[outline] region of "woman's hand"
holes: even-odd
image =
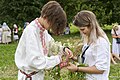
[[[75,72],[78,71],[78,67],[75,65],[71,63],[69,63],[69,66],[68,64],[67,69],[71,71],[71,72]]]
[[[120,34],[119,36],[116,37],[119,38],[120,38]]]

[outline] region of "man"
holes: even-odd
[[[53,39],[49,34],[47,31],[50,29],[52,30],[54,34],[58,35],[62,33],[66,25],[67,19],[66,20],[66,15],[64,11],[58,2],[54,1],[51,1],[49,2],[43,6],[41,13],[41,16],[38,18],[37,18],[28,25],[29,26],[25,28],[21,37],[17,48],[15,54],[15,62],[19,70],[18,75],[18,80],[25,80],[29,78],[31,79],[29,80],[44,80],[44,69],[48,69],[53,67],[57,65],[61,62],[61,58],[63,54],[63,48],[64,47],[60,46],[60,51],[59,49],[58,55],[47,57],[49,48],[48,46]]]

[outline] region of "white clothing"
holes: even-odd
[[[114,37],[112,40],[112,52],[113,54],[117,54],[119,57],[120,53],[120,44],[118,44],[116,43],[116,39]],[[118,27],[118,30],[116,31],[117,35],[119,35],[120,37],[120,24]],[[112,36],[113,35],[115,35],[115,33],[113,29],[111,31]]]
[[[65,34],[70,34],[70,29],[71,28],[67,27],[65,29]]]
[[[2,43],[2,28],[0,28],[0,43]]]
[[[44,54],[41,40],[40,35],[41,30],[40,29],[36,23],[35,20],[33,21],[27,26],[30,26],[25,28],[21,37],[17,48],[15,54],[15,62],[18,68],[19,69],[27,73],[30,73],[34,71],[37,71],[38,73],[32,76],[32,80],[44,80],[44,69],[48,69],[51,68],[60,63],[60,56],[56,55],[57,56],[52,56],[48,57],[48,56]],[[43,33],[45,36],[45,41],[47,45],[48,45],[51,40],[53,40],[53,39],[48,33],[46,29]],[[20,72],[18,72],[18,80],[25,80],[25,75]]]
[[[11,42],[11,30],[6,23],[3,23],[2,28],[3,31],[2,36],[2,43],[6,43]]]
[[[13,31],[13,37],[14,41],[19,39],[18,32],[18,28],[14,28]]]
[[[95,43],[90,45],[88,49],[86,50],[85,55],[85,59],[84,63],[88,65],[89,67],[92,66],[97,66],[95,67],[99,70],[105,70],[103,74],[86,74],[86,80],[109,80],[108,77],[110,69],[110,45],[104,38],[100,37],[99,37],[96,43],[95,45]],[[82,51],[84,47],[87,46],[89,46],[85,44],[82,49]]]
[[[18,35],[13,35],[14,40],[18,40],[19,39]]]

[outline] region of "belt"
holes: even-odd
[[[32,75],[36,75],[34,74],[39,73],[35,71],[30,73],[30,74],[25,73],[24,71],[20,70],[21,73],[25,75],[26,75],[26,76],[25,80],[27,80],[27,78],[31,78],[29,79],[32,80]]]

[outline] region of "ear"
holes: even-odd
[[[47,18],[43,18],[43,21],[46,21],[44,22],[49,24],[48,19]]]

